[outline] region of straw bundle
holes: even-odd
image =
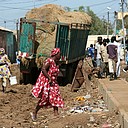
[[[56,27],[55,23],[59,22],[68,23],[79,23],[90,24],[91,22],[91,18],[88,14],[81,12],[66,12],[63,8],[63,7],[56,5],[52,4],[48,4],[43,6],[42,7],[33,9],[26,14],[26,18],[29,19],[34,19],[42,21],[47,21],[45,22],[38,22],[36,23],[37,27],[36,32],[36,41],[40,44],[37,50],[37,55],[40,54],[46,55],[49,56],[51,51],[54,47],[55,45]],[[50,22],[51,23],[46,23],[46,22]]]

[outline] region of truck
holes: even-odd
[[[58,78],[58,81],[60,85],[65,85],[72,82],[77,66],[79,61],[85,58],[85,51],[88,37],[90,29],[90,24],[77,23],[73,23],[67,24],[69,23],[55,22],[47,22],[47,23],[56,25],[56,31],[55,42],[54,47],[56,47],[60,48],[61,52],[61,58],[60,60],[62,64],[61,63],[60,70],[60,74]],[[47,21],[34,20],[23,18],[21,18],[20,21],[20,25],[19,44],[19,50],[23,57],[27,58],[28,62],[28,63],[26,66],[21,60],[20,70],[23,74],[24,77],[23,78],[26,84],[29,83],[30,83],[34,84],[40,72],[40,70],[37,66],[36,62],[35,61],[37,57],[37,52],[36,52],[39,45],[39,44],[35,39],[36,27],[36,23],[39,22],[45,23]],[[45,57],[48,55],[44,55]]]

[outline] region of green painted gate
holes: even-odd
[[[34,53],[34,49],[35,35],[35,31],[36,23],[30,22],[26,22],[22,21],[22,18],[21,20],[21,24],[23,24],[19,26],[21,26],[20,31],[20,40],[19,45],[20,43],[19,48],[19,50],[22,52],[28,53],[30,55]]]

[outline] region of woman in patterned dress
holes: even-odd
[[[7,78],[8,80],[11,75],[9,68],[9,67],[11,64],[10,60],[9,60],[7,55],[5,53],[5,49],[4,48],[0,48],[0,77],[2,80],[2,91],[5,92],[6,88],[7,80]]]
[[[55,117],[57,114],[58,116],[58,107],[64,108],[64,103],[60,95],[59,86],[57,80],[57,79],[59,72],[59,66],[57,62],[60,60],[60,49],[58,48],[54,48],[51,52],[51,57],[47,59],[46,60],[44,63],[40,74],[35,85],[33,87],[32,91],[32,95],[37,98],[40,98],[35,109],[31,114],[32,118],[32,120],[36,120],[37,116],[37,113],[41,108],[46,107],[46,108],[53,107]]]

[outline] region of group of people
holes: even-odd
[[[119,37],[117,38],[116,36],[112,36],[110,40],[108,38],[106,39],[102,39],[102,37],[98,37],[97,40],[97,42],[93,45],[92,43],[88,49],[88,56],[92,58],[92,62],[94,67],[97,67],[98,71],[98,78],[108,77],[107,76],[109,75],[110,76],[110,80],[113,80],[120,76],[120,62],[122,58],[121,57],[121,46],[122,38],[124,37]]]

